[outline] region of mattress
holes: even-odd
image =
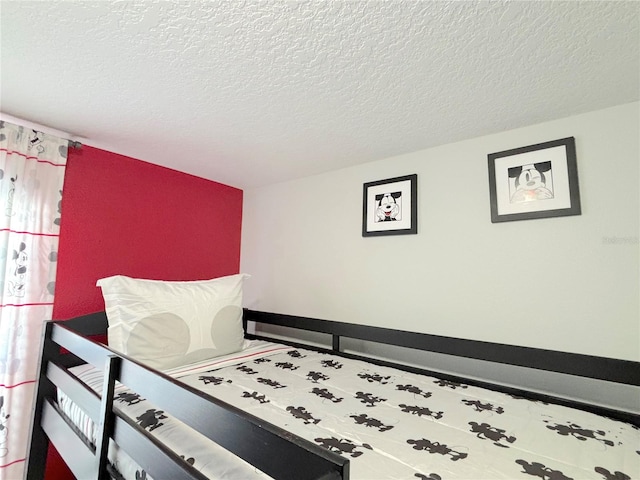
[[[254,342],[237,354],[166,373],[187,384],[350,459],[352,479],[492,479],[537,478],[558,480],[573,479],[622,479],[640,478],[640,428],[583,411],[508,395],[485,389],[370,364],[337,356],[264,342]],[[264,474],[185,427],[134,393],[120,387],[116,392],[115,405],[210,478],[238,479],[265,478]],[[112,461],[125,478],[151,478],[113,446]],[[93,439],[92,424],[60,393],[60,407]],[[101,387],[102,378],[88,367],[76,367],[75,372],[97,390]]]

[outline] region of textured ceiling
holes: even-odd
[[[269,184],[632,101],[639,100],[639,3],[590,1],[484,2],[438,1],[187,1],[1,1],[0,6],[1,30],[1,112],[80,136],[82,142],[242,188]]]

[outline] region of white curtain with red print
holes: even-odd
[[[19,479],[23,476],[36,381],[43,321],[51,319],[53,304],[60,219],[60,206],[67,155],[68,141],[6,122],[0,122],[0,479]]]

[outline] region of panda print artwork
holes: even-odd
[[[552,166],[550,161],[542,162],[509,168],[508,171],[510,199],[510,203],[518,203],[539,200],[554,199],[553,187]]]
[[[401,201],[402,197],[402,192],[395,192],[379,194],[375,196],[377,207],[375,213],[375,222],[397,221],[402,219],[402,205]]]

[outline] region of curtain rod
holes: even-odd
[[[81,148],[82,143],[75,139],[82,138],[72,134],[43,125],[10,115],[4,113],[0,111],[0,120],[12,123],[38,131],[56,136],[65,140],[68,140],[70,148]]]

